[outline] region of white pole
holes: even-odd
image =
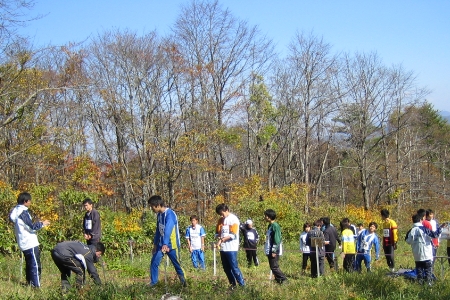
[[[316,249],[316,257],[317,273],[317,277],[321,276],[320,275],[319,264],[319,256],[317,242],[315,247]]]
[[[166,260],[164,270],[165,286],[165,290],[166,294],[168,293],[168,289],[167,274],[167,268],[169,264],[169,258],[167,254],[166,256]]]
[[[214,254],[213,265],[214,271],[213,273],[215,277],[216,275],[216,248],[214,245],[213,250],[213,256]]]
[[[23,264],[24,258],[23,253],[24,252],[20,251],[21,255],[21,259],[20,270],[20,279],[18,280],[22,280],[23,272]]]

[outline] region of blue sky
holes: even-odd
[[[259,27],[261,31],[276,43],[278,52],[284,51],[297,31],[312,32],[331,44],[335,52],[369,52],[376,51],[386,65],[401,64],[407,70],[413,71],[417,76],[417,84],[433,91],[426,99],[438,110],[450,112],[450,1],[439,0],[378,0],[374,1],[326,0],[218,0],[223,7],[228,7],[235,16]],[[41,19],[32,22],[20,32],[31,37],[36,46],[49,45],[58,45],[86,40],[109,29],[128,29],[141,33],[155,30],[162,35],[168,33],[180,11],[180,4],[188,4],[190,0],[35,0],[36,3],[29,16],[42,15]]]

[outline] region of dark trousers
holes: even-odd
[[[66,290],[70,288],[69,279],[73,271],[76,275],[76,285],[79,289],[84,283],[85,278],[85,274],[84,269],[80,261],[72,257],[68,257],[64,256],[53,250],[51,250],[51,255],[54,262],[58,268],[61,274],[61,282],[62,288]]]
[[[330,267],[330,269],[333,269],[335,267],[334,254],[334,249],[333,252],[330,248],[330,250],[326,250],[325,257],[328,262],[328,263]]]
[[[449,257],[448,261],[450,265],[450,247],[447,247],[447,256]]]
[[[426,281],[426,282],[431,283],[433,279],[432,277],[433,275],[432,269],[433,263],[430,259],[426,261],[416,261],[415,264],[417,272],[417,277],[418,281],[422,284]]]
[[[343,262],[343,268],[348,272],[352,272],[354,271],[355,259],[355,254],[345,254]]]
[[[268,254],[270,255],[267,255],[269,263],[270,268],[274,276],[276,281],[279,283],[281,283],[286,280],[286,277],[279,267],[279,262],[278,264],[279,259],[279,255],[275,255],[275,257],[272,256],[272,254]]]
[[[306,270],[308,259],[311,261],[311,258],[310,253],[303,253],[302,258],[302,270]]]
[[[259,265],[259,261],[257,257],[256,249],[246,249],[246,256],[249,268],[251,265],[253,260],[254,265],[257,266]]]
[[[311,265],[311,277],[314,278],[318,277],[319,273],[320,273],[321,276],[324,275],[324,256],[320,256],[320,254],[318,258],[319,266],[319,270],[317,270],[317,260],[315,251],[310,253]]]
[[[41,262],[40,261],[40,251],[38,246],[35,247],[30,249],[28,249],[23,251],[24,257],[25,257],[26,269],[26,279],[27,283],[34,287],[40,287]]]
[[[383,246],[384,251],[387,264],[389,268],[393,268],[395,267],[394,254],[394,247],[392,246]]]

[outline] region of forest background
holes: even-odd
[[[152,194],[160,194],[179,215],[182,228],[188,225],[189,216],[196,213],[211,235],[217,217],[213,208],[224,201],[241,219],[254,218],[262,226],[263,211],[270,207],[277,211],[285,240],[297,239],[304,222],[328,215],[334,223],[347,216],[353,223],[379,221],[379,208],[389,208],[403,230],[409,227],[411,214],[420,207],[433,209],[440,220],[449,221],[448,149],[450,134],[449,125],[426,99],[430,91],[417,85],[414,71],[405,70],[401,65],[386,66],[376,53],[334,53],[330,44],[314,33],[297,32],[283,57],[275,52],[273,41],[260,33],[257,27],[237,18],[216,1],[194,1],[183,6],[170,34],[162,36],[155,31],[141,34],[127,30],[106,31],[84,43],[35,49],[27,39],[17,34],[17,28],[27,20],[26,10],[32,7],[33,1],[0,0],[0,204],[1,217],[6,221],[20,191],[29,191],[33,197],[32,211],[41,219],[49,219],[53,224],[39,236],[43,247],[49,249],[58,241],[81,238],[81,202],[87,197],[93,199],[102,214],[104,241],[112,253],[119,255],[128,251],[128,240],[136,241],[136,252],[147,246],[154,231],[154,215],[148,212],[147,201]],[[10,222],[0,224],[0,251],[6,255],[17,251]]]

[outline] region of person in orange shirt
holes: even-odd
[[[385,255],[387,264],[391,272],[395,272],[395,267],[394,252],[397,248],[398,234],[398,230],[397,225],[395,221],[389,218],[390,214],[388,209],[381,209],[381,216],[383,221],[382,225],[383,233],[383,248]]]

